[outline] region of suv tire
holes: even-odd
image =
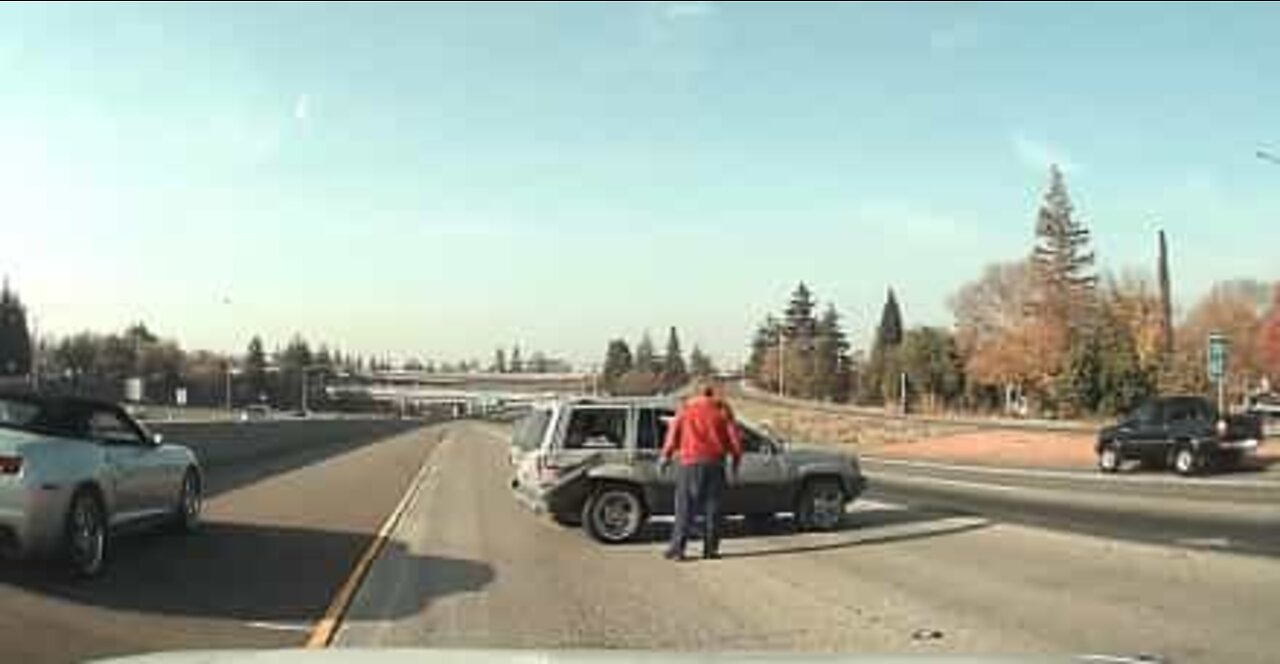
[[[798,525],[802,530],[829,531],[837,529],[842,523],[844,516],[845,497],[839,481],[829,478],[817,478],[807,482],[801,492],[796,512]]]
[[[1173,468],[1179,475],[1186,476],[1191,476],[1197,474],[1200,470],[1202,466],[1202,458],[1198,455],[1190,444],[1184,443],[1175,448],[1171,464]]]
[[[582,516],[582,526],[590,537],[603,544],[618,544],[634,539],[642,529],[647,519],[647,511],[639,493],[633,488],[622,484],[606,483],[599,486],[593,491],[584,506]]]
[[[1122,456],[1118,445],[1113,442],[1103,443],[1098,452],[1098,467],[1101,472],[1106,473],[1115,473],[1119,471],[1121,464]]]

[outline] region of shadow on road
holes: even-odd
[[[798,530],[793,519],[788,517],[776,517],[764,527],[739,518],[727,518],[721,532],[723,541],[743,540],[764,543],[764,548],[750,551],[724,551],[724,558],[744,558],[807,553],[952,535],[988,527],[990,523],[985,520],[975,520],[972,514],[960,511],[936,508],[926,510],[886,509],[866,509],[849,513],[842,526],[831,532],[805,532]],[[669,540],[673,525],[671,521],[649,522],[645,531],[636,539],[636,543],[652,544]],[[690,542],[695,554],[699,545],[696,539]],[[967,518],[958,522],[947,522],[961,517]],[[903,528],[915,525],[922,528]]]
[[[205,494],[213,496],[369,445],[423,426],[425,422],[381,419],[258,422],[245,424],[231,422],[178,424],[156,423],[151,428],[164,434],[166,441],[187,445],[195,451],[205,469],[206,479]]]
[[[103,577],[91,580],[72,580],[52,563],[0,566],[0,583],[85,605],[113,610],[235,620],[309,624],[319,619],[371,539],[366,535],[316,530],[215,522],[193,535],[141,534],[116,539],[109,567]],[[395,605],[383,610],[390,617],[410,615],[443,596],[482,589],[494,576],[491,566],[468,560],[412,555],[400,549],[382,553],[398,555],[403,564],[422,567],[411,578],[428,580]]]

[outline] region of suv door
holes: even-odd
[[[153,514],[161,507],[158,495],[161,491],[162,478],[157,451],[154,446],[132,422],[115,409],[99,408],[93,410],[89,419],[89,436],[103,447],[115,502],[114,512],[111,517],[112,525]]]
[[[775,441],[746,425],[739,424],[742,437],[743,455],[736,482],[730,475],[724,498],[724,512],[736,514],[772,514],[790,509],[788,488],[789,474],[785,451]]]
[[[660,472],[657,465],[660,453],[670,423],[675,414],[671,408],[651,407],[640,407],[637,413],[636,438],[636,448],[633,462],[639,477],[644,478],[646,502],[651,512],[657,514],[671,514],[674,509],[674,497],[678,460],[674,460],[672,466],[665,472]]]
[[[1135,410],[1128,423],[1122,430],[1123,441],[1131,446],[1134,451],[1142,455],[1149,455],[1156,451],[1164,442],[1165,436],[1163,404],[1153,399],[1144,403]]]

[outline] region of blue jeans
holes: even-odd
[[[722,462],[708,462],[679,466],[674,504],[675,518],[668,554],[683,554],[688,540],[695,515],[703,516],[703,556],[718,554],[719,541],[721,498],[725,484],[725,469]]]

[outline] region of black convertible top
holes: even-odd
[[[90,417],[94,411],[107,410],[118,413],[125,413],[118,404],[110,401],[74,395],[44,394],[27,391],[0,391],[0,402],[17,402],[35,407],[35,412],[22,421],[11,421],[0,422],[1,425],[42,433],[64,436],[82,437],[88,435]]]

